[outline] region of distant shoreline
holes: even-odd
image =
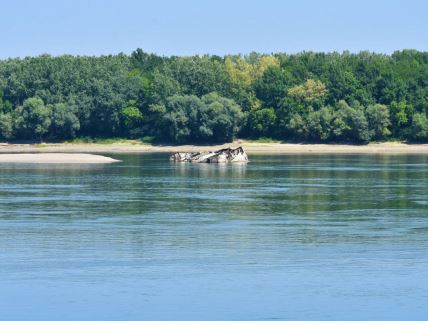
[[[271,142],[267,143],[240,141],[236,141],[232,143],[217,145],[154,145],[128,142],[122,143],[103,144],[97,143],[57,143],[35,144],[0,144],[0,154],[11,153],[140,153],[163,152],[169,153],[176,152],[189,152],[217,150],[222,148],[242,146],[248,154],[355,154],[428,154],[428,144],[408,144],[396,142],[372,143],[365,145],[308,144],[280,143]]]

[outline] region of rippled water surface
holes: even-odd
[[[251,156],[252,162],[246,165],[178,164],[169,163],[167,154],[145,154],[141,155],[113,155],[124,162],[107,165],[50,165],[0,164],[0,320],[62,321],[127,320],[221,321],[276,320],[427,320],[428,310],[428,156]]]

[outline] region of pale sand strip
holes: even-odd
[[[236,141],[232,143],[208,146],[188,145],[163,145],[125,144],[121,143],[117,144],[45,144],[41,145],[21,144],[0,144],[0,153],[31,153],[51,152],[76,153],[135,153],[158,152],[167,152],[169,153],[176,152],[213,151],[228,147],[235,147],[242,146],[248,154],[353,154],[428,154],[428,144],[410,144],[390,142],[382,143],[373,143],[366,145],[346,145],[324,144],[299,144],[277,143],[258,143],[242,141]]]
[[[86,154],[77,154],[55,153],[37,153],[35,154],[0,154],[0,163],[26,163],[49,164],[90,164],[111,163],[119,161],[112,158],[98,155]]]

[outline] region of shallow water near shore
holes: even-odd
[[[123,163],[86,165],[0,164],[0,320],[64,320],[127,320],[213,320],[306,320],[426,320],[428,295],[428,155],[299,155],[251,156],[249,164],[177,164],[168,162],[168,154],[107,154]]]

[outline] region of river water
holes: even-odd
[[[124,162],[105,165],[56,165],[0,164],[0,320],[51,321],[102,321],[172,320],[176,321],[327,320],[427,320],[428,310],[428,156],[289,155],[285,156],[252,156],[249,164],[170,164],[167,154],[113,154]]]

